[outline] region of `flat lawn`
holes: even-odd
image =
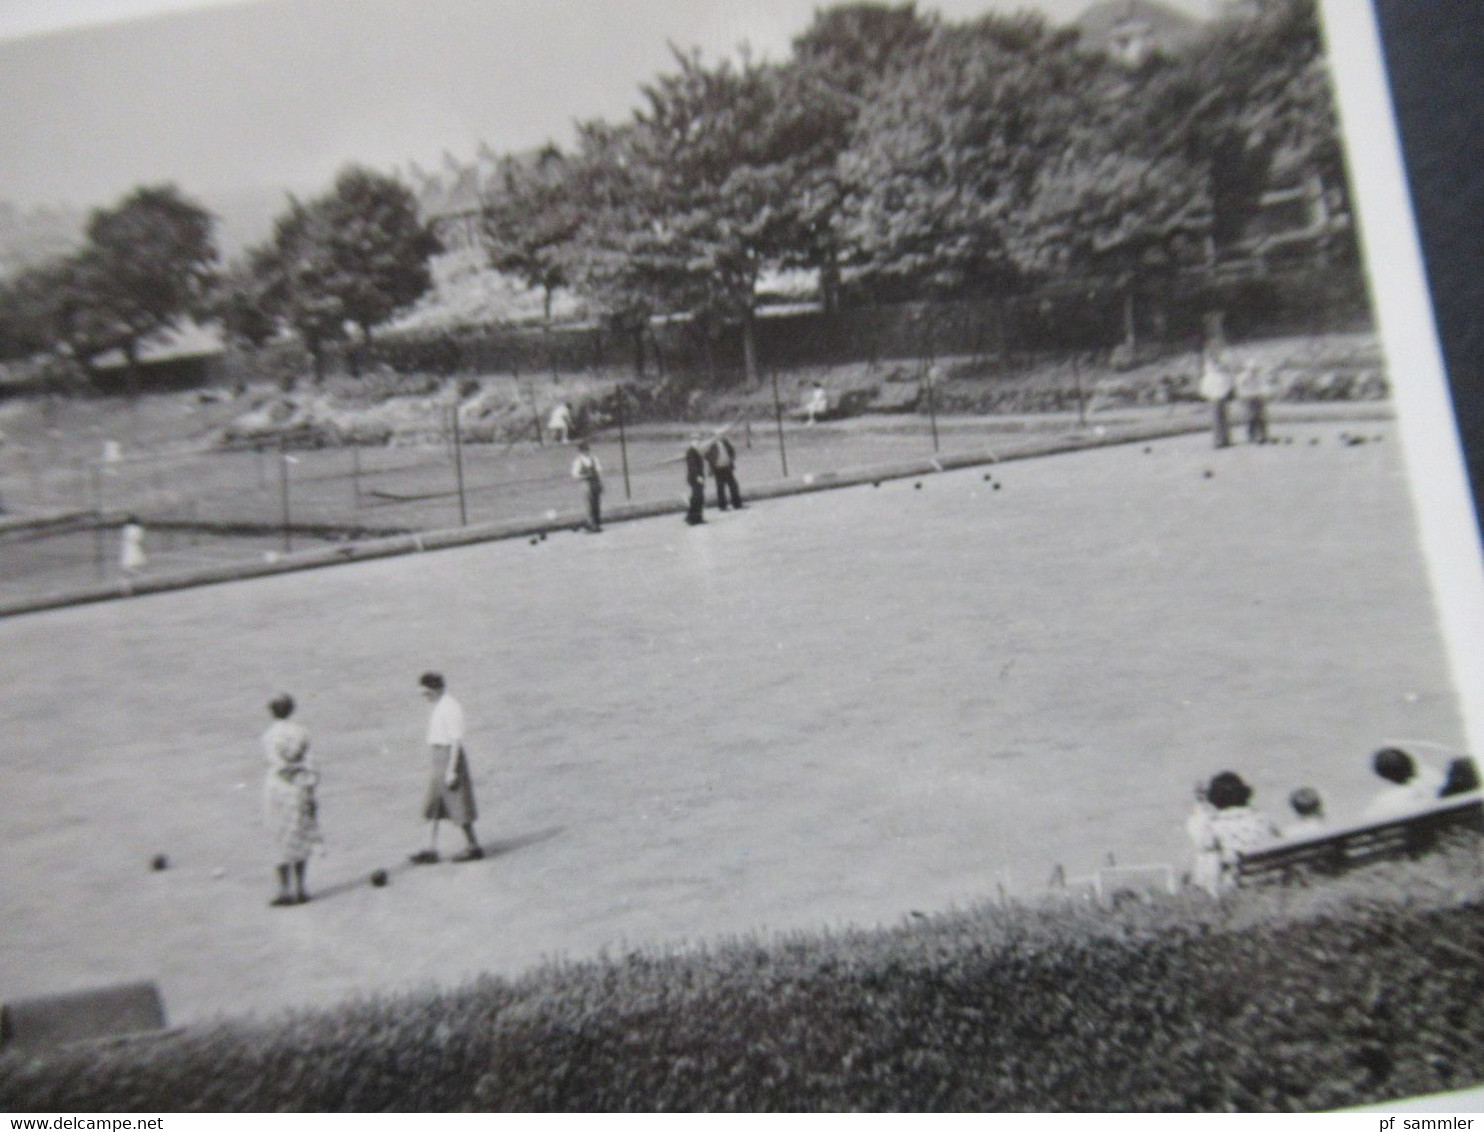
[[[0,1000],[146,977],[158,981],[174,1023],[523,970],[541,960],[750,932],[868,925],[1044,886],[1056,864],[1075,876],[1106,862],[1187,864],[1183,823],[1193,781],[1227,767],[1242,772],[1275,817],[1296,785],[1318,786],[1336,819],[1352,817],[1372,791],[1368,752],[1388,738],[1462,744],[1462,730],[1392,425],[1368,423],[1365,445],[1340,444],[1341,425],[1289,425],[1294,444],[1214,452],[1200,435],[769,501],[690,530],[675,517],[615,525],[600,536],[557,534],[533,547],[517,540],[0,620],[0,732],[5,738],[0,834],[8,862],[0,897]],[[264,704],[279,689],[297,695],[324,777],[320,803],[330,851],[311,864],[311,904],[270,910],[271,860],[258,812]],[[401,863],[426,835],[417,813],[426,771],[418,672],[442,668],[467,714],[488,861],[417,869]],[[378,867],[393,871],[385,889],[366,883]]]

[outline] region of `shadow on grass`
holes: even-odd
[[[405,858],[397,864],[373,871],[367,874],[322,887],[312,892],[312,902],[318,902],[366,887],[380,887],[373,878],[382,873],[386,874],[383,886],[399,875],[431,866],[415,864]],[[552,826],[516,836],[482,843],[486,861],[555,838],[564,832],[565,826]],[[440,864],[452,863],[448,856]]]

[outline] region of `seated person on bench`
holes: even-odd
[[[1387,783],[1372,799],[1363,812],[1363,818],[1368,822],[1377,822],[1425,808],[1437,802],[1444,784],[1444,776],[1432,767],[1420,766],[1411,754],[1396,747],[1386,747],[1375,752],[1371,763],[1375,773]]]
[[[1228,771],[1217,774],[1203,790],[1197,792],[1198,804],[1187,824],[1187,831],[1195,845],[1197,853],[1191,881],[1215,895],[1233,883],[1232,873],[1239,852],[1248,852],[1275,842],[1281,837],[1280,831],[1268,817],[1249,804],[1253,790],[1236,774]]]
[[[1329,827],[1328,818],[1324,811],[1322,798],[1314,788],[1305,786],[1294,790],[1289,797],[1290,806],[1294,813],[1296,820],[1285,828],[1285,837],[1307,837],[1325,832]]]

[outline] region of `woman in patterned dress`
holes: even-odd
[[[1196,855],[1191,881],[1215,895],[1231,886],[1238,853],[1250,851],[1271,844],[1280,838],[1281,834],[1274,822],[1260,811],[1248,805],[1253,791],[1237,774],[1228,771],[1215,775],[1197,796],[1197,806],[1187,823],[1187,831],[1195,845]]]
[[[307,860],[314,848],[322,844],[314,792],[318,781],[318,772],[308,758],[309,738],[307,731],[297,723],[290,721],[295,705],[291,696],[283,693],[270,702],[269,709],[276,721],[263,733],[262,742],[268,768],[264,793],[264,812],[278,858],[276,866],[280,893],[270,902],[274,907],[306,903],[309,898],[305,886]]]

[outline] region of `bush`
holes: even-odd
[[[992,906],[917,921],[893,930],[735,940],[685,953],[638,952],[588,963],[548,965],[517,981],[484,978],[456,992],[377,999],[254,1025],[219,1024],[160,1041],[0,1058],[0,1106],[12,1111],[315,1110],[933,1110],[1212,1111],[1321,1110],[1473,1085],[1484,1075],[1484,916],[1476,845],[1417,864],[1385,866],[1318,890],[1242,893],[1222,904],[1190,894],[1106,910],[1084,905]]]

